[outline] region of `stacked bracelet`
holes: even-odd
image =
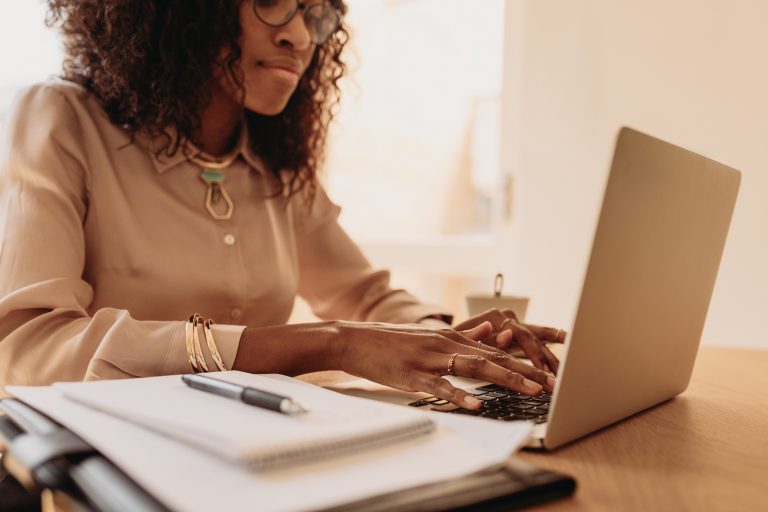
[[[194,354],[198,364],[201,369],[197,371],[209,371],[201,348],[198,325],[203,322],[202,317],[198,314],[194,314],[191,319],[193,326],[193,340]]]
[[[204,323],[204,332],[208,348],[211,355],[219,371],[226,371],[226,368],[216,345],[214,339],[211,327],[214,323],[211,319],[207,319]]]
[[[191,370],[195,373],[203,372],[208,372],[209,369],[205,359],[200,341],[199,326],[203,326],[205,339],[209,352],[219,371],[227,371],[216,345],[211,327],[214,322],[209,319],[205,320],[201,315],[195,313],[188,318],[185,325],[186,347],[188,359]]]

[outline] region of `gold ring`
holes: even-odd
[[[448,363],[447,371],[448,375],[454,375],[453,371],[454,363],[455,358],[460,354],[456,353],[455,353],[450,356]]]

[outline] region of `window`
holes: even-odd
[[[348,21],[353,31],[349,54],[350,76],[343,84],[343,101],[332,136],[327,171],[328,189],[350,214],[343,217],[347,229],[359,240],[396,240],[433,238],[437,236],[491,233],[496,218],[502,185],[498,145],[503,43],[503,0],[349,0]]]
[[[501,170],[499,145],[504,35],[504,0],[348,0],[352,39],[347,56],[351,72],[342,85],[343,102],[332,131],[325,179],[331,197],[343,207],[341,222],[377,266],[393,269],[394,284],[413,291],[424,300],[444,304],[454,311],[463,312],[463,295],[469,290],[490,290],[501,254],[499,237],[505,222],[510,187]]]

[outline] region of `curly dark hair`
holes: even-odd
[[[210,92],[215,73],[222,70],[242,91],[243,78],[239,69],[240,51],[238,41],[241,34],[239,11],[242,0],[48,0],[49,11],[47,23],[60,28],[66,50],[62,78],[82,85],[95,96],[112,122],[128,131],[132,136],[141,131],[153,137],[165,137],[165,142],[157,154],[175,155],[200,127],[200,113],[210,100]],[[324,159],[327,132],[340,97],[338,82],[347,69],[340,55],[350,36],[343,24],[330,38],[316,49],[313,58],[284,111],[273,117],[245,111],[254,151],[258,153],[275,176],[284,171],[292,173],[290,179],[282,184],[276,195],[292,195],[309,185],[308,190],[314,191],[319,167]],[[344,15],[347,9],[344,0],[329,0]],[[219,61],[223,51],[228,56],[223,63]]]

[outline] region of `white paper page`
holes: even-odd
[[[143,487],[171,509],[190,512],[218,510],[233,511],[263,509],[283,511],[315,510],[339,505],[368,497],[469,474],[501,463],[528,440],[532,425],[519,422],[507,423],[444,415],[437,417],[438,427],[436,434],[383,448],[282,470],[252,472],[144,429],[68,400],[54,388],[8,387],[9,392],[55,419],[90,443]]]
[[[406,431],[413,435],[425,435],[433,430],[432,418],[421,411],[409,410],[338,394],[316,386],[306,386],[294,380],[281,380],[237,371],[211,374],[214,378],[295,398],[308,409],[307,413],[292,416],[249,405],[232,399],[190,388],[184,384],[179,376],[169,376],[107,381],[63,383],[53,384],[67,397],[83,404],[165,434],[234,461],[246,464],[272,460],[282,454],[301,458],[312,455],[314,447],[337,446],[340,451],[346,446],[352,448],[362,440],[381,439],[385,442],[390,433]]]

